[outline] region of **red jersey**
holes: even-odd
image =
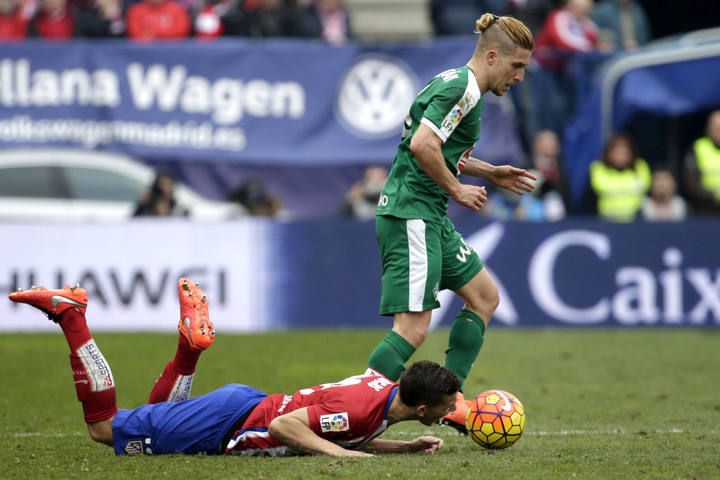
[[[27,22],[20,14],[2,15],[0,13],[0,40],[4,41],[7,40],[16,40],[25,39],[27,36]]]
[[[300,390],[293,395],[275,394],[269,395],[255,407],[241,428],[234,435],[226,447],[226,454],[247,455],[290,455],[298,453],[278,441],[268,433],[268,427],[274,418],[301,408],[307,408],[310,427],[317,435],[344,448],[353,449],[364,445],[384,432],[387,428],[387,418],[390,405],[398,391],[397,384],[381,375],[365,374],[350,377],[339,382],[324,384]]]
[[[598,42],[598,32],[596,24],[590,19],[579,20],[572,15],[569,10],[563,8],[554,11],[546,20],[536,39],[536,50],[535,57],[543,66],[551,68],[564,68],[565,63],[563,57],[556,52],[591,52],[597,50]]]
[[[127,17],[127,31],[130,38],[138,40],[171,39],[180,39],[188,36],[190,29],[190,18],[186,9],[179,3],[169,0],[158,4],[143,2],[133,4],[128,10]]]

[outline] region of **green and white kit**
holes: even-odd
[[[380,198],[377,211],[376,230],[383,266],[381,314],[423,311],[439,307],[437,292],[445,287],[454,290],[469,282],[484,266],[477,255],[465,242],[447,217],[448,193],[441,189],[430,176],[425,173],[410,150],[410,142],[420,124],[426,124],[443,142],[441,149],[446,167],[455,175],[459,175],[479,137],[483,104],[479,87],[472,71],[468,66],[444,71],[432,79],[416,98],[405,121],[403,135],[387,181]]]

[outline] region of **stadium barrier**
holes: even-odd
[[[0,224],[0,290],[5,292],[34,284],[51,286],[79,282],[90,292],[89,314],[94,330],[145,330],[172,331],[177,323],[176,278],[187,275],[200,283],[209,295],[212,315],[219,331],[244,332],[299,328],[388,327],[388,321],[377,314],[380,286],[380,265],[372,222],[328,221],[278,223],[262,220],[202,224],[178,220],[151,220],[117,224],[25,225]],[[550,224],[462,221],[456,225],[496,278],[503,299],[493,321],[495,326],[614,327],[720,327],[720,222],[707,220],[675,224],[611,224],[592,221],[576,221]],[[0,300],[0,331],[32,331],[53,329],[53,325],[31,309]],[[449,325],[461,304],[450,291],[438,294],[442,307],[433,313],[433,327]]]

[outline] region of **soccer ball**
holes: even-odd
[[[483,392],[469,402],[469,406],[466,418],[466,426],[469,436],[479,445],[488,449],[502,449],[511,446],[521,437],[525,424],[525,410],[521,402],[513,395],[502,390],[495,389]]]

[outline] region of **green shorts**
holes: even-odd
[[[438,292],[443,289],[457,290],[466,284],[480,272],[484,265],[474,250],[468,246],[451,221],[446,217],[442,223],[431,222],[418,219],[402,219],[392,216],[378,215],[376,219],[376,233],[383,267],[380,315],[390,315],[401,312],[419,312],[438,308],[440,304],[437,299]]]

